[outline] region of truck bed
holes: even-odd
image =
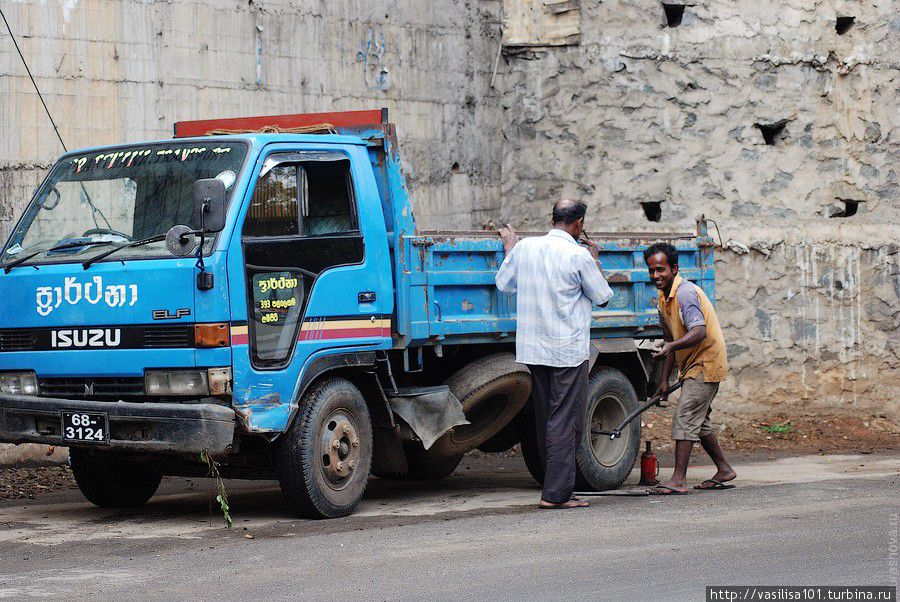
[[[494,278],[504,256],[498,233],[487,231],[450,232],[442,231],[427,231],[402,237],[397,252],[397,332],[399,345],[444,344],[465,344],[514,340],[516,327],[515,296],[503,294],[496,289]],[[679,250],[680,275],[701,286],[710,298],[714,299],[714,274],[712,264],[712,241],[706,234],[705,222],[698,221],[698,234],[618,232],[612,233],[589,232],[590,237],[599,245],[603,271],[615,295],[605,308],[595,307],[593,312],[592,339],[661,337],[656,308],[657,291],[649,279],[642,252],[653,242],[666,240]],[[519,236],[542,235],[546,232],[531,232]]]

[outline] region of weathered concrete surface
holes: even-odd
[[[494,88],[489,86],[499,41],[499,0],[273,1],[14,0],[3,5],[70,147],[168,136],[176,119],[389,106],[397,120],[420,223],[431,228],[468,228],[491,220],[529,227],[546,225],[548,201],[564,193],[584,197],[590,204],[592,229],[692,229],[699,212],[718,220],[727,249],[718,251],[718,302],[734,369],[719,402],[735,410],[768,404],[823,406],[900,416],[900,255],[898,251],[900,80],[900,19],[891,0],[736,3],[696,2],[686,8],[680,27],[666,28],[662,6],[629,0],[582,3],[580,45],[527,51],[501,59]],[[0,187],[0,234],[5,234],[60,148],[10,42],[0,34]],[[772,146],[766,145],[759,126],[788,120]],[[663,224],[647,222],[640,203],[660,202]],[[837,14],[857,17],[849,31],[839,36],[833,27]],[[859,201],[852,217],[828,217],[844,207],[842,200]]]
[[[171,137],[173,121],[214,117],[388,107],[401,125],[400,136],[419,209],[435,227],[468,227],[484,219],[497,202],[500,181],[498,136],[499,126],[488,85],[499,41],[499,1],[456,0],[450,4],[408,0],[340,1],[286,0],[236,0],[147,2],[140,0],[11,0],[2,5],[69,148]],[[61,149],[5,29],[0,34],[0,163],[0,233],[4,238],[40,180]]]
[[[900,364],[900,230],[897,167],[900,162],[900,70],[900,22],[894,1],[836,2],[688,3],[681,26],[668,28],[661,5],[625,0],[582,4],[581,45],[508,56],[500,69],[504,123],[502,219],[536,227],[547,222],[547,200],[564,194],[582,197],[591,203],[589,226],[596,229],[660,229],[645,218],[641,202],[660,202],[663,225],[691,231],[694,217],[702,213],[718,221],[727,249],[717,251],[717,294],[734,376],[723,388],[720,401],[736,409],[762,404],[830,406],[898,415]],[[788,120],[772,145],[766,145],[759,126]],[[861,201],[854,217],[829,217],[844,205],[839,199]],[[835,15],[856,16],[854,26],[842,36],[835,31]]]

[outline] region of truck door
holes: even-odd
[[[229,273],[232,291],[245,290],[247,324],[233,323],[234,404],[249,432],[278,432],[285,429],[296,406],[297,385],[302,370],[315,358],[339,352],[345,355],[389,346],[392,297],[379,268],[379,255],[388,253],[381,210],[376,214],[382,225],[370,223],[371,218],[361,219],[359,199],[367,194],[356,182],[349,156],[340,152],[272,152],[261,161],[254,189],[241,226],[242,271],[240,283]]]

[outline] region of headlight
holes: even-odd
[[[29,395],[37,395],[38,391],[36,376],[34,372],[8,372],[6,373],[0,373],[0,393],[8,394]]]
[[[145,391],[147,395],[166,395],[181,396],[196,395],[200,396],[209,394],[207,374],[205,370],[145,370]]]
[[[145,370],[145,391],[147,395],[172,396],[189,396],[226,395],[231,393],[232,372],[230,367],[190,370]]]

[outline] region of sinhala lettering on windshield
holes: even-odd
[[[155,162],[161,160],[185,161],[202,156],[208,152],[218,156],[232,151],[232,147],[211,147],[202,146],[198,147],[169,148],[169,147],[156,149],[148,148],[129,149],[98,154],[92,157],[87,156],[71,158],[71,163],[75,169],[75,173],[79,173],[86,167],[93,169],[100,168],[111,169],[115,167],[130,167],[150,161]]]
[[[64,302],[70,305],[76,305],[83,302],[93,305],[104,303],[112,308],[135,305],[138,300],[138,284],[104,284],[101,276],[97,275],[87,282],[78,282],[75,277],[66,277],[62,286],[37,286],[35,296],[37,313],[42,316],[47,316]]]

